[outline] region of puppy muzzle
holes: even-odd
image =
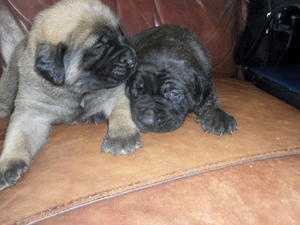
[[[169,132],[174,130],[180,127],[184,120],[186,116],[186,112],[180,112],[175,110],[172,106],[161,103],[152,104],[147,103],[143,102],[145,103],[139,105],[137,104],[132,107],[133,119],[137,125],[141,132]],[[149,106],[145,106],[146,103]]]

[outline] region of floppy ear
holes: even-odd
[[[35,69],[38,74],[45,79],[49,81],[53,84],[56,85],[61,86],[65,83],[65,79],[64,56],[67,49],[66,45],[62,43],[60,43],[56,46],[53,45],[48,43],[43,43],[38,46],[36,53],[35,68]]]

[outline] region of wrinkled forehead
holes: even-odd
[[[118,40],[123,38],[118,29],[118,28],[111,26],[97,23],[91,26],[90,26],[83,23],[78,25],[76,29],[73,30],[68,39],[67,42],[72,49],[84,48],[88,48],[93,46],[99,42],[100,40],[106,42],[113,40],[118,41]]]
[[[158,79],[156,75],[155,74],[151,72],[146,72],[144,71],[141,73],[138,72],[139,76],[137,76],[137,82],[139,82],[144,81],[142,82],[146,85],[153,86],[155,84],[157,84]]]
[[[163,82],[170,74],[169,72],[163,69],[158,68],[157,66],[151,63],[144,63],[138,67],[137,72],[137,80],[138,80],[142,79],[145,83],[152,84],[157,84]]]
[[[151,67],[145,67],[141,70],[139,69],[137,73],[138,74],[136,78],[135,77],[136,83],[141,82],[139,83],[143,82],[145,87],[151,87],[157,90],[157,89],[174,88],[184,88],[185,82],[177,77],[173,76],[171,71],[164,69],[162,69],[158,70],[157,68],[153,69],[153,66],[149,66]]]

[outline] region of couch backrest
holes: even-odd
[[[237,39],[237,34],[240,29],[240,25],[242,8],[242,3],[248,0],[103,0],[102,2],[111,6],[116,13],[121,19],[122,24],[125,28],[130,36],[146,28],[163,24],[176,24],[184,26],[197,33],[199,37],[207,48],[209,49],[213,64],[214,77],[234,77],[236,74],[236,68],[232,57],[234,45]],[[7,4],[16,17],[26,26],[30,28],[34,16],[40,11],[55,3],[58,0],[0,0],[0,4]]]

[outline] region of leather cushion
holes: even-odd
[[[239,125],[239,131],[231,136],[215,136],[202,132],[200,125],[194,122],[192,115],[186,120],[182,128],[170,133],[160,134],[149,133],[144,135],[144,148],[129,156],[117,157],[108,154],[100,153],[99,147],[106,130],[106,124],[94,125],[62,125],[55,127],[48,143],[34,161],[31,168],[16,186],[0,192],[0,213],[0,224],[9,224],[19,221],[27,222],[36,220],[101,199],[140,189],[183,177],[201,173],[230,165],[249,161],[277,156],[300,153],[300,115],[298,110],[246,83],[228,79],[216,81],[221,102],[225,109],[237,118]],[[4,136],[5,121],[1,121],[2,133],[2,141]]]
[[[300,180],[299,176],[300,160],[300,155],[297,156],[277,159],[267,160],[229,168],[192,177],[157,186],[152,188],[107,200],[104,200],[54,217],[37,224],[48,225],[81,224],[97,225],[102,224],[127,225],[203,225],[211,224],[220,225],[268,225],[281,225],[285,224],[294,225],[298,225],[300,220]]]

